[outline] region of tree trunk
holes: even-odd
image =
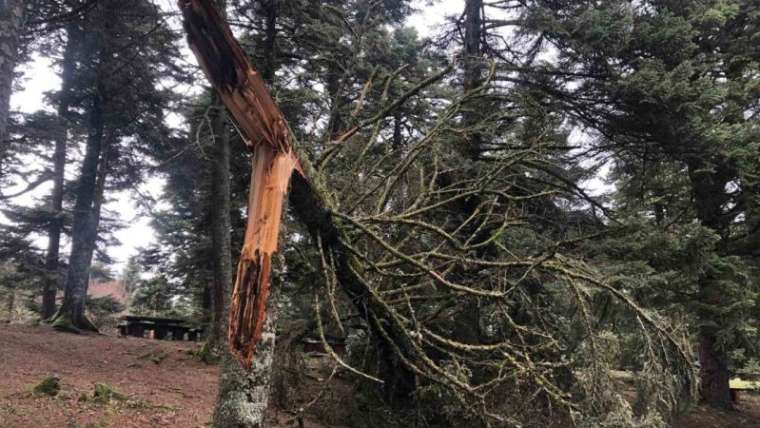
[[[7,127],[10,107],[10,100],[14,78],[14,71],[17,61],[25,4],[25,0],[0,0],[0,178],[4,175],[3,167],[8,145]]]
[[[55,313],[56,296],[60,279],[58,270],[59,264],[61,231],[63,226],[63,203],[67,141],[68,135],[69,93],[73,78],[75,60],[74,55],[79,43],[79,32],[76,24],[72,23],[67,28],[67,43],[64,53],[62,69],[62,86],[59,96],[58,114],[59,128],[56,136],[53,160],[54,165],[53,188],[50,204],[52,218],[48,232],[48,244],[45,261],[46,276],[42,292],[42,319],[50,319]]]
[[[230,353],[226,353],[223,359],[222,372],[213,420],[213,427],[218,428],[265,428],[265,415],[269,402],[272,377],[272,365],[275,351],[276,323],[277,314],[275,300],[270,298],[270,303],[267,309],[267,317],[260,340],[257,344],[252,366],[250,370],[245,369]]]
[[[66,156],[66,137],[67,129],[60,130],[63,135],[58,136],[55,143],[53,189],[51,197],[50,206],[52,217],[48,231],[48,245],[45,260],[45,275],[42,293],[42,319],[48,319],[55,314],[56,295],[58,290],[59,276],[58,267],[59,263],[61,231],[63,224],[63,197],[64,175]]]
[[[704,327],[700,329],[699,348],[699,358],[701,366],[700,370],[701,386],[701,397],[703,401],[715,407],[728,409],[732,408],[729,385],[730,375],[727,364],[727,355],[717,347],[717,336],[714,328]]]
[[[209,0],[186,0],[180,3],[189,42],[208,78],[217,90],[246,137],[246,143],[256,153],[249,206],[249,220],[230,311],[230,348],[240,365],[259,371],[269,371],[271,360],[259,361],[259,347],[266,327],[267,311],[273,308],[267,305],[271,256],[276,249],[283,199],[287,191],[288,179],[292,178],[289,199],[294,213],[315,239],[319,238],[336,261],[338,280],[360,313],[384,341],[393,342],[387,345],[412,358],[408,350],[411,346],[402,329],[391,319],[386,323],[381,322],[385,309],[382,302],[376,301],[356,271],[362,265],[344,243],[351,241],[331,214],[336,210],[320,175],[311,165],[288,128],[281,113],[269,94],[261,75],[252,68],[228,27]],[[259,396],[253,401],[247,399],[228,404],[229,397],[242,396],[255,385],[238,383],[221,391],[218,407],[241,413],[240,418],[245,417],[245,410],[236,404],[242,403],[251,406],[251,412],[256,413],[255,401],[263,402],[265,397]],[[231,370],[243,373],[239,367],[227,364],[223,377]],[[231,417],[217,420],[224,422],[237,420]],[[239,390],[232,395],[230,388]]]
[[[103,150],[104,142],[104,128],[103,107],[100,95],[95,95],[89,113],[89,131],[86,150],[77,189],[72,232],[72,247],[65,281],[64,298],[62,305],[53,319],[53,326],[62,330],[77,332],[81,330],[97,330],[85,316],[85,308],[90,268],[97,237],[97,230],[99,222],[101,204],[107,169],[107,159],[101,160],[101,153],[107,154],[107,150]]]
[[[214,146],[212,150],[213,156],[211,163],[211,193],[209,199],[209,205],[212,228],[211,233],[213,258],[213,284],[211,289],[212,313],[212,326],[208,340],[208,349],[217,354],[222,351],[226,340],[227,315],[229,303],[230,286],[232,282],[230,220],[230,160],[229,133],[224,106],[215,93],[213,102],[214,116],[212,127]]]
[[[699,290],[701,307],[697,314],[700,323],[699,340],[699,348],[701,395],[702,401],[716,408],[731,408],[728,363],[728,354],[718,347],[717,339],[721,328],[719,316],[715,313],[726,305],[721,292],[720,282],[709,277],[709,273],[703,273],[699,281]],[[725,187],[731,174],[727,173],[726,163],[718,161],[715,167],[708,172],[702,159],[691,159],[689,163],[689,175],[694,194],[694,200],[697,216],[703,226],[711,229],[720,236],[726,236],[722,219],[722,206],[726,202]]]
[[[272,367],[275,349],[276,327],[276,306],[270,298],[269,305],[265,308],[266,318],[259,342],[255,345],[256,350],[250,369],[244,366],[225,348],[223,359],[219,390],[212,426],[218,428],[238,427],[257,428],[265,426],[265,414],[268,407],[271,389]],[[266,83],[271,84],[274,77],[275,68],[276,8],[275,2],[265,2],[266,24],[266,35],[264,44],[265,60],[262,65],[261,74]],[[226,197],[226,248],[223,250],[227,256],[227,285],[232,280],[230,259],[229,176],[229,142],[227,137],[225,148],[226,163],[222,165],[222,155],[217,160],[217,171],[225,173],[225,183],[216,192]],[[250,243],[251,222],[246,231],[246,243]],[[257,215],[249,200],[249,217]],[[264,186],[265,182],[254,183],[252,179],[252,186]],[[225,285],[225,299],[227,299],[229,290]],[[225,306],[225,318],[230,307]],[[219,100],[220,109],[225,108]],[[223,324],[226,334],[227,323]]]
[[[464,70],[463,87],[466,94],[481,85],[483,66],[481,38],[482,40],[482,16],[483,0],[467,0],[465,5],[464,18]],[[479,157],[481,148],[481,136],[474,132],[470,137],[466,151],[470,158],[476,159]],[[471,126],[479,121],[479,112],[476,106],[471,105],[463,112],[463,121],[466,126]]]

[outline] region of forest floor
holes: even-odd
[[[215,397],[218,378],[218,368],[201,362],[188,352],[198,348],[197,343],[156,341],[143,339],[126,339],[100,335],[76,335],[57,332],[48,327],[30,327],[13,325],[0,327],[0,427],[77,427],[203,427],[208,422]],[[49,376],[60,378],[61,391],[54,397],[32,393],[33,386]],[[95,383],[104,383],[123,396],[108,403],[100,403],[93,399]]]
[[[0,326],[0,428],[52,427],[83,428],[127,427],[207,427],[215,399],[219,368],[204,364],[190,353],[198,350],[198,343],[159,341],[98,335],[74,335],[56,332],[48,327]],[[700,406],[678,422],[680,428],[760,427],[760,395],[743,394],[736,412],[719,412]],[[32,390],[35,385],[51,375],[60,378],[61,391],[54,397],[36,394]],[[344,407],[351,393],[349,388],[337,388],[333,398],[319,406],[331,414],[338,410],[323,407]],[[107,403],[98,402],[93,396],[96,383],[106,384],[121,395]],[[288,414],[272,409],[269,427],[295,426]],[[307,419],[305,427],[325,427]]]

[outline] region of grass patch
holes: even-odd
[[[200,349],[196,350],[189,349],[185,352],[202,362],[208,365],[217,365],[221,361],[221,357],[218,352],[215,352],[210,345],[206,342]]]
[[[33,387],[32,391],[34,395],[41,396],[49,396],[53,397],[57,395],[60,391],[60,382],[59,377],[51,376],[44,379]]]
[[[142,360],[149,360],[156,364],[159,364],[169,356],[169,353],[161,350],[152,350],[137,357],[137,359]]]
[[[126,396],[114,390],[110,385],[103,383],[97,383],[96,382],[92,400],[96,403],[103,404],[109,404],[113,400],[117,400],[119,401],[126,400]]]

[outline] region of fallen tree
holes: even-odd
[[[451,157],[446,145],[457,135],[456,120],[465,101],[486,91],[488,80],[431,115],[432,122],[409,146],[368,163],[365,155],[376,141],[384,119],[407,100],[444,78],[452,69],[446,67],[348,129],[324,151],[316,164],[306,155],[268,91],[210,0],[181,0],[188,40],[204,71],[232,115],[254,157],[247,227],[231,304],[228,335],[230,351],[247,370],[263,369],[254,365],[266,319],[272,265],[286,194],[295,217],[308,229],[328,293],[314,293],[314,308],[325,347],[342,367],[371,382],[384,383],[388,372],[370,373],[352,366],[333,353],[324,338],[321,305],[336,308],[334,289],[342,289],[381,346],[401,364],[419,397],[429,390],[456,406],[452,416],[478,418],[488,425],[515,425],[537,413],[558,409],[567,420],[603,421],[612,418],[656,422],[679,403],[681,387],[693,387],[689,358],[680,339],[666,329],[656,315],[648,313],[579,260],[560,253],[587,238],[581,235],[560,239],[538,239],[539,244],[520,248],[520,239],[540,233],[525,219],[526,205],[565,195],[567,186],[552,183],[540,170],[547,169],[542,140],[507,152],[496,160],[473,168]],[[620,397],[610,393],[609,369],[613,361],[605,352],[605,331],[594,323],[591,304],[597,294],[608,294],[635,318],[646,340],[642,399],[654,403],[636,416]],[[448,320],[472,302],[486,314],[475,318],[478,336],[462,338]],[[479,201],[467,218],[445,215],[449,208],[471,198]],[[531,403],[504,403],[505,393],[535,398]],[[541,176],[542,187],[516,188],[527,177]],[[659,386],[658,375],[674,374],[666,384]],[[464,179],[441,181],[443,174]],[[333,309],[335,323],[341,325],[340,316]],[[346,147],[365,144],[346,154]],[[495,251],[480,251],[485,246],[493,246]],[[342,155],[342,163],[331,162]]]

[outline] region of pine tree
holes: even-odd
[[[633,415],[621,399],[604,387],[612,357],[603,355],[605,337],[589,318],[591,297],[608,294],[644,322],[644,336],[658,344],[647,367],[650,375],[685,374],[688,358],[681,346],[659,323],[576,258],[575,249],[585,238],[587,215],[567,209],[580,198],[556,156],[547,155],[547,147],[566,146],[567,133],[558,128],[563,119],[553,109],[541,115],[542,94],[522,87],[507,93],[516,99],[509,114],[483,114],[465,128],[460,122],[465,106],[480,98],[507,98],[484,85],[463,95],[445,90],[450,82],[438,86],[453,67],[427,62],[429,79],[405,82],[400,69],[374,73],[366,67],[364,47],[387,42],[387,31],[357,32],[338,38],[332,33],[333,52],[354,54],[327,56],[304,81],[319,79],[324,85],[325,110],[317,110],[319,138],[301,144],[295,136],[315,132],[306,122],[302,131],[268,134],[266,115],[277,109],[262,91],[262,83],[221,29],[207,1],[197,0],[182,3],[192,43],[215,87],[231,101],[228,106],[259,154],[271,146],[284,149],[276,155],[288,156],[292,147],[303,169],[291,177],[290,213],[306,231],[296,239],[306,248],[304,258],[322,278],[324,288],[311,290],[318,333],[324,336],[324,313],[336,327],[344,324],[338,308],[352,307],[381,351],[373,358],[390,362],[356,369],[333,355],[341,365],[369,382],[392,379],[387,372],[395,365],[416,374],[414,396],[428,396],[434,409],[451,408],[421,416],[430,424],[471,417],[513,425],[536,418],[549,408],[561,408],[568,423],[577,416],[590,425],[623,420],[644,424],[660,418],[662,409],[652,406],[645,414]],[[235,419],[243,408],[262,401],[243,392],[267,380],[233,377],[219,390],[227,398],[221,424],[260,425],[261,405],[246,414],[259,416],[255,422]],[[247,254],[236,287],[251,285],[233,300],[233,308],[244,308],[265,292],[267,267]],[[250,324],[232,326],[242,339],[234,345],[244,365],[269,352],[270,342],[255,334],[265,328],[258,317]],[[427,114],[399,139],[393,112],[408,101],[426,100]],[[455,320],[473,300],[493,314],[482,325],[472,325],[481,335],[464,339]],[[474,164],[458,148],[473,131],[491,136],[487,157]],[[516,391],[540,398],[517,406],[504,399],[505,391]],[[460,205],[470,200],[479,201],[469,217],[460,215]],[[557,225],[572,214],[582,220],[576,228]],[[663,356],[678,354],[678,364],[662,369]],[[439,175],[454,177],[448,184],[439,184]],[[339,75],[332,61],[351,72]],[[345,303],[334,292],[339,286],[345,293]],[[412,396],[408,385],[399,385],[407,398]],[[255,101],[264,99],[264,106],[257,111]],[[348,128],[336,134],[336,123]],[[358,103],[351,112],[346,100]],[[392,87],[401,94],[391,99]],[[493,245],[495,252],[482,251]],[[276,115],[271,122],[282,123]]]
[[[122,283],[128,295],[131,295],[136,289],[141,279],[141,268],[139,264],[137,256],[130,256],[121,274],[120,280]]]
[[[0,179],[4,174],[4,159],[6,155],[9,136],[7,130],[9,116],[10,98],[13,88],[14,70],[19,58],[19,48],[26,4],[25,0],[5,0],[0,3]]]
[[[83,34],[81,56],[83,62],[71,90],[80,92],[76,106],[84,110],[83,125],[86,130],[85,156],[82,163],[76,190],[72,231],[72,245],[65,282],[64,300],[53,321],[53,325],[66,330],[93,329],[84,314],[88,274],[98,235],[102,208],[107,188],[117,189],[132,186],[141,179],[140,154],[146,152],[147,143],[165,138],[164,114],[162,109],[166,104],[166,94],[157,89],[158,80],[166,72],[170,76],[174,35],[167,29],[158,10],[148,2],[127,5],[121,2],[107,1],[99,3],[90,9],[80,24]]]
[[[621,200],[636,224],[651,222],[655,232],[646,239],[662,236],[678,245],[688,245],[695,259],[681,265],[678,281],[673,276],[664,285],[688,311],[693,318],[699,342],[703,399],[714,406],[730,407],[729,384],[732,362],[729,355],[739,344],[758,340],[748,327],[757,323],[750,310],[757,304],[753,278],[755,229],[757,156],[758,123],[752,113],[757,107],[758,50],[747,44],[760,30],[755,1],[710,1],[704,2],[650,1],[635,5],[628,2],[607,2],[602,6],[584,2],[571,6],[539,1],[535,2],[530,21],[561,50],[554,73],[565,79],[565,88],[555,93],[580,123],[600,133],[595,142],[600,151],[613,153]],[[680,265],[664,266],[654,257],[643,255],[643,260],[660,273],[671,271]]]

